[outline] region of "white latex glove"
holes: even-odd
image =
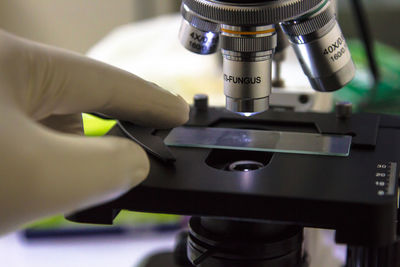
[[[25,40],[0,31],[0,233],[11,231],[30,221],[56,213],[65,213],[117,197],[145,179],[149,171],[149,162],[145,152],[136,144],[126,139],[111,137],[91,138],[75,135],[82,132],[81,112],[100,112],[119,119],[128,120],[138,124],[160,128],[169,128],[183,124],[188,118],[188,107],[183,99],[155,85],[119,69],[70,52]]]

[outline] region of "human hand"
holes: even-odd
[[[100,112],[116,118],[130,121],[141,125],[159,128],[171,128],[185,123],[188,118],[189,107],[183,99],[151,83],[145,81],[125,71],[74,53],[22,39],[0,30],[0,199],[0,234],[13,230],[33,220],[56,213],[64,213],[115,198],[144,180],[149,173],[149,162],[146,154],[141,147],[129,140],[115,137],[87,137],[76,135],[82,133],[81,112]]]

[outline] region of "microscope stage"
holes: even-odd
[[[151,168],[149,176],[142,184],[115,200],[68,216],[69,220],[87,223],[110,224],[121,209],[135,211],[256,220],[295,224],[311,227],[336,229],[336,242],[357,245],[383,245],[392,243],[396,237],[398,163],[400,159],[400,119],[393,116],[366,114],[355,114],[347,119],[337,119],[335,114],[285,112],[276,112],[270,111],[246,118],[219,108],[209,108],[205,110],[192,109],[189,122],[184,126],[195,129],[210,128],[239,129],[286,133],[295,137],[302,134],[330,136],[352,136],[349,155],[332,155],[288,153],[234,149],[220,149],[209,147],[165,146],[162,141],[172,130],[162,130],[146,129],[123,122],[125,129],[141,144],[148,147]],[[127,136],[120,128],[114,127],[109,134],[120,136]],[[160,160],[164,154],[168,154],[168,149],[171,154],[170,160]],[[294,138],[293,142],[303,143],[302,138]],[[171,158],[177,159],[172,163]]]

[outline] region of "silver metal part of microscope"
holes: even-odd
[[[211,54],[220,49],[223,57],[223,70],[224,92],[226,99],[226,108],[231,111],[248,116],[267,110],[270,105],[270,98],[273,81],[271,76],[272,62],[275,52],[276,74],[274,81],[280,85],[280,65],[284,57],[277,48],[278,38],[277,30],[280,26],[287,37],[312,88],[321,92],[330,92],[340,89],[354,78],[355,69],[350,53],[336,18],[336,12],[331,0],[248,1],[182,0],[181,12],[183,18],[179,37],[184,47],[193,52],[200,54]]]

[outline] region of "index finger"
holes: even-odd
[[[188,118],[189,108],[186,102],[181,97],[161,88],[153,83],[148,82],[130,73],[112,66],[69,51],[36,43],[4,33],[0,34],[6,34],[7,41],[13,43],[13,47],[19,49],[20,55],[28,55],[25,59],[29,67],[29,92],[22,92],[30,96],[30,111],[37,118],[42,118],[52,114],[62,115],[83,112],[100,112],[123,120],[127,120],[141,125],[159,128],[171,128],[185,123]]]

